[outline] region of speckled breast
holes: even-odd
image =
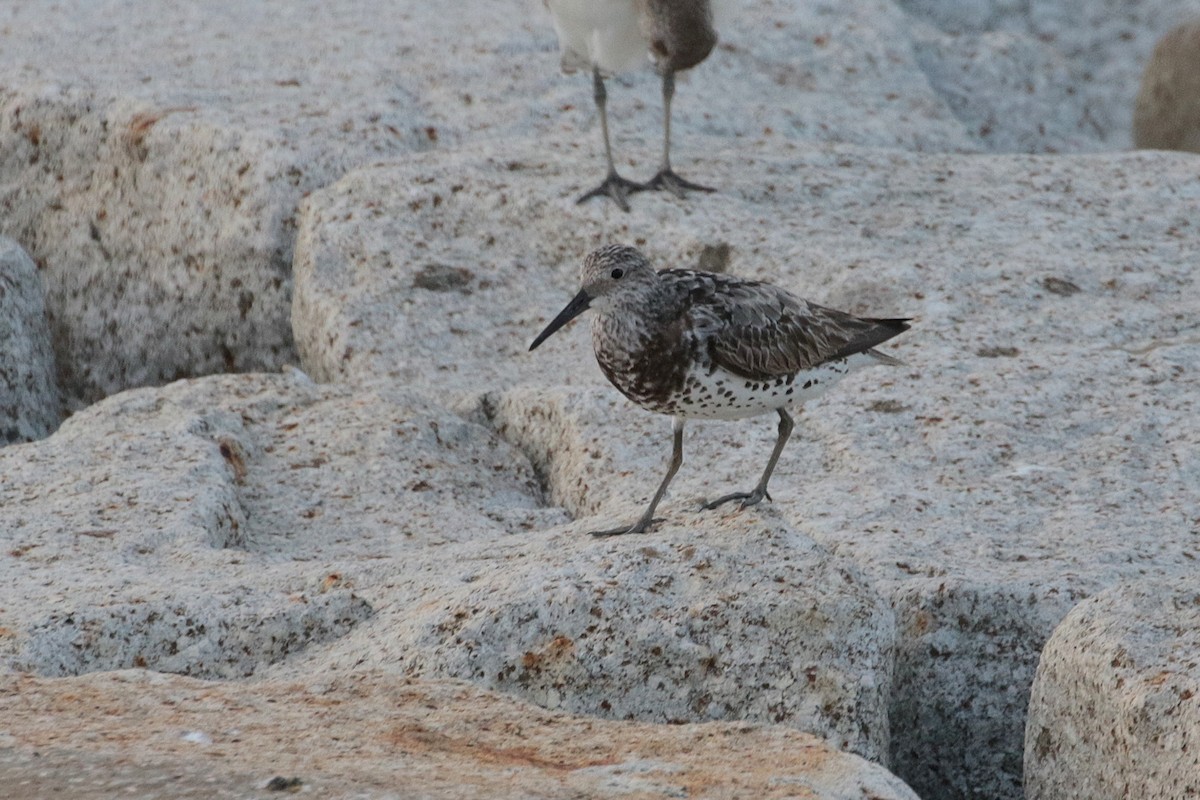
[[[597,316],[592,329],[593,345],[598,364],[609,381],[630,400],[648,410],[660,413],[676,413],[687,374],[695,367],[697,355],[694,340],[683,333],[684,321],[654,326],[634,324],[613,316]]]

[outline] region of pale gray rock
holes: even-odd
[[[1149,800],[1165,800],[1200,794],[1200,702],[1200,593],[1195,569],[1183,577],[1167,581],[1136,581],[1119,585],[1079,604],[1059,625],[1043,650],[1032,692],[1025,742],[1026,796],[1031,800],[1071,796],[1101,799],[1135,796]]]
[[[917,57],[932,87],[942,96],[969,133],[985,149],[995,152],[1055,153],[1107,149],[1106,132],[1094,121],[1086,96],[1079,91],[1081,80],[1076,67],[1053,45],[1030,34],[1000,30],[981,33],[946,33],[931,26],[913,23],[912,28]]]
[[[1179,150],[1200,153],[1200,17],[1169,31],[1159,42],[1146,65],[1136,102],[1133,124],[1133,138],[1136,148]]]
[[[25,243],[42,266],[61,387],[73,410],[117,390],[200,374],[277,368],[295,357],[288,322],[297,205],[306,194],[337,179],[352,167],[470,143],[491,143],[495,158],[508,163],[511,141],[530,138],[575,158],[573,192],[590,183],[600,162],[597,123],[586,78],[561,76],[551,21],[537,0],[497,0],[470,6],[471,29],[433,5],[367,11],[353,0],[211,4],[200,10],[185,0],[154,2],[69,0],[51,5],[11,5],[0,10],[0,133],[1,231]],[[781,153],[798,144],[824,142],[920,151],[1111,149],[1126,146],[1134,83],[1144,57],[1186,0],[1102,3],[1081,12],[1068,4],[835,2],[792,4],[755,0],[728,16],[718,49],[679,90],[674,109],[677,163],[693,165],[707,152]],[[660,149],[657,77],[647,67],[613,87],[614,136],[622,169],[636,176],[651,173]]]
[[[633,412],[619,394],[605,387],[585,387],[575,388],[519,386],[506,391],[486,394],[479,399],[478,413],[506,440],[514,443],[527,455],[542,478],[551,501],[565,508],[572,516],[593,518],[606,513],[613,516],[612,524],[602,523],[598,527],[612,527],[621,523],[615,517],[628,515],[631,523],[637,517],[627,499],[652,493],[654,488],[627,466],[635,461],[652,462],[658,458],[665,465],[670,452],[670,423],[663,417],[656,433],[654,423],[658,419]],[[633,426],[615,426],[610,423],[622,416],[632,417]],[[640,431],[640,436],[625,435],[630,429]]]
[[[357,60],[330,71],[321,61],[343,47],[356,51],[359,27],[350,10],[276,3],[273,8],[230,4],[196,9],[192,3],[165,0],[153,4],[72,2],[51,8],[11,7],[0,11],[0,179],[6,211],[0,229],[27,243],[43,267],[62,388],[75,409],[121,389],[206,373],[274,368],[295,359],[288,322],[295,206],[304,193],[333,179],[349,165],[428,148],[438,139],[437,129],[405,88]],[[383,65],[396,57],[391,51],[368,60]]]
[[[0,236],[0,445],[37,440],[49,435],[60,422],[60,403],[42,285],[36,265],[16,242]]]
[[[120,388],[209,371],[281,365],[299,353],[312,376],[349,385],[319,389],[296,377],[282,389],[224,379],[125,396],[0,462],[6,576],[0,657],[51,673],[146,663],[209,674],[291,673],[305,684],[365,654],[382,668],[469,669],[429,625],[476,583],[495,589],[496,626],[476,632],[495,665],[519,592],[490,569],[536,576],[538,560],[590,581],[604,573],[583,531],[636,515],[661,476],[669,442],[665,423],[626,405],[604,385],[579,324],[531,357],[527,341],[575,290],[578,259],[599,242],[630,241],[664,266],[716,264],[863,314],[918,315],[918,325],[892,349],[911,366],[856,375],[806,411],[773,482],[774,506],[693,516],[701,499],[754,482],[774,436],[770,420],[690,427],[683,470],[661,510],[674,526],[652,536],[726,537],[749,530],[787,530],[854,564],[866,588],[891,602],[899,631],[890,713],[892,765],[925,797],[1018,797],[1024,718],[1034,666],[1050,630],[1076,601],[1129,577],[1191,568],[1198,476],[1194,237],[1200,193],[1192,158],[1164,154],[1054,158],[915,155],[949,151],[1126,147],[1136,78],[1156,39],[1177,22],[1183,0],[1128,3],[747,3],[722,33],[722,44],[676,96],[676,167],[721,192],[686,202],[639,194],[632,215],[573,201],[597,177],[598,133],[586,79],[560,76],[552,28],[538,2],[473,3],[471,30],[433,4],[381,14],[351,2],[223,4],[67,1],[0,8],[0,229],[26,243],[43,268],[65,394],[73,407]],[[619,164],[635,178],[650,173],[659,153],[658,83],[648,69],[611,86]],[[191,657],[155,649],[181,631],[172,615],[149,627],[153,638],[97,646],[91,632],[126,634],[138,602],[200,617],[213,633],[189,638]],[[290,640],[314,612],[314,644],[240,661],[241,627]],[[586,519],[563,529],[564,510],[542,507],[542,478],[551,501]],[[627,564],[648,539],[610,544]],[[573,606],[561,603],[547,619],[574,621]],[[395,644],[425,640],[437,658]]]
[[[0,471],[19,476],[0,487],[0,526],[9,562],[0,654],[10,668],[54,677],[137,666],[212,679],[264,674],[307,681],[361,669],[466,679],[562,710],[655,722],[735,720],[785,725],[820,735],[842,749],[887,761],[895,628],[891,611],[854,566],[783,524],[680,526],[649,539],[594,540],[543,500],[534,465],[489,427],[443,410],[416,391],[319,386],[296,374],[220,376],[119,393],[72,417],[55,435],[16,454],[0,451]]]
[[[672,133],[683,141],[672,149],[673,162],[680,164],[706,151],[736,147],[743,152],[777,151],[795,142],[825,142],[932,152],[978,150],[978,146],[924,72],[905,11],[892,0],[871,0],[850,4],[835,2],[783,3],[769,2],[731,3],[728,24],[719,29],[718,51],[692,73],[689,83],[680,83],[675,107],[691,109],[672,121]],[[652,148],[657,138],[657,98],[653,93],[643,115],[633,117],[632,129]],[[657,153],[652,149],[643,157],[651,175]],[[625,133],[631,125],[621,116],[613,129]],[[658,82],[648,75],[651,88]]]
[[[340,565],[347,556],[368,563],[451,541],[484,539],[560,522],[562,511],[542,509],[537,480],[522,455],[483,426],[473,425],[411,393],[361,394],[285,376],[223,376],[118,394],[74,416],[46,441],[0,451],[0,529],[7,566],[0,657],[11,666],[51,676],[136,666],[209,677],[244,676],[314,643],[337,638],[372,615],[372,608]]]
[[[167,382],[179,376],[270,367],[288,360],[294,354],[285,316],[290,298],[290,210],[303,186],[295,155],[274,145],[270,136],[216,120],[185,101],[175,105],[99,97],[84,88],[40,85],[5,91],[0,97],[0,149],[6,209],[2,230],[25,242],[42,265],[60,383],[68,403],[75,409],[122,388]]]
[[[375,624],[338,646],[329,671],[398,660],[407,674],[463,678],[485,687],[524,697],[543,707],[610,718],[669,723],[739,720],[786,725],[821,736],[839,749],[886,763],[889,749],[888,708],[895,636],[891,611],[853,566],[784,525],[693,519],[663,526],[654,536],[604,541],[587,536],[580,525],[498,546],[457,551],[459,562],[471,570],[439,590],[423,582],[395,619]]]
[[[914,21],[932,24],[943,36],[932,36],[918,26],[918,52],[930,75],[931,83],[968,125],[968,133],[990,149],[1003,150],[1013,146],[1019,151],[1057,152],[1068,146],[1086,151],[1124,149],[1130,147],[1130,124],[1142,68],[1159,38],[1196,11],[1191,0],[1100,0],[1081,4],[1054,0],[967,0],[898,0]],[[986,125],[986,135],[977,126]]]
[[[729,273],[767,279],[825,304],[866,315],[917,317],[913,330],[887,349],[909,366],[863,371],[805,409],[772,481],[774,502],[743,513],[745,520],[778,519],[857,565],[895,609],[900,641],[891,711],[891,764],[923,797],[1019,797],[1025,713],[1038,656],[1056,624],[1079,600],[1131,575],[1168,573],[1193,566],[1200,434],[1192,413],[1200,344],[1192,326],[1197,279],[1189,243],[1200,215],[1200,188],[1187,155],[1133,154],[1076,157],[922,156],[847,148],[797,149],[790,158],[709,153],[697,164],[723,191],[698,203],[639,194],[634,213],[574,204],[574,159],[513,144],[507,163],[468,150],[355,173],[308,200],[298,250],[295,326],[309,372],[359,385],[392,380],[435,388],[475,421],[489,423],[524,451],[545,481],[549,497],[596,530],[636,518],[660,480],[670,451],[669,422],[627,404],[595,367],[585,323],[577,323],[531,355],[528,342],[576,291],[579,259],[596,244],[621,240],[641,246],[657,266],[692,266],[718,252]],[[673,524],[709,526],[740,517],[733,510],[694,515],[704,500],[754,484],[776,435],[774,421],[764,419],[689,425],[682,466],[659,512]],[[414,286],[426,264],[466,268],[478,276],[469,296]]]

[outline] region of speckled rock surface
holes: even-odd
[[[270,136],[238,127],[183,100],[175,105],[101,96],[81,86],[0,84],[0,179],[5,213],[0,229],[24,244],[42,265],[60,386],[73,410],[123,388],[161,383],[186,375],[272,367],[295,357],[285,317],[290,297],[290,211],[300,190],[293,155],[274,146]]]
[[[562,530],[563,511],[542,505],[542,491],[525,454],[484,425],[444,411],[413,390],[365,391],[318,385],[295,373],[277,376],[220,376],[122,393],[73,416],[50,440],[0,452],[0,469],[22,476],[2,487],[0,514],[13,584],[27,588],[4,604],[0,653],[12,668],[52,677],[136,666],[209,678],[241,678],[269,668],[298,680],[370,667],[404,674],[461,677],[568,711],[659,722],[730,720],[781,723],[825,736],[840,748],[886,762],[889,745],[888,709],[895,640],[892,612],[854,567],[786,527],[684,527],[652,544],[634,538],[610,542],[593,541],[576,525]],[[41,498],[53,498],[54,515],[36,514]]]
[[[1188,797],[1200,793],[1200,603],[1200,590],[1193,575],[1171,581],[1135,581],[1112,588],[1078,605],[1055,630],[1042,655],[1033,688],[1026,738],[1026,796],[1032,800],[1082,795],[1099,800],[1132,796],[1154,800]]]
[[[1133,124],[1133,135],[1135,146],[1149,149],[1180,150],[1200,153],[1200,17],[1171,30],[1160,40],[1145,67],[1136,103]]]
[[[578,526],[477,547],[460,547],[412,562],[407,576],[393,575],[386,580],[388,602],[379,619],[338,645],[279,666],[274,675],[341,673],[354,666],[401,670],[410,675],[456,677],[531,700],[544,707],[611,718],[670,723],[734,720],[783,724],[821,735],[837,748],[886,763],[889,749],[888,711],[895,632],[891,611],[853,566],[784,525],[740,524],[711,519],[664,526],[655,536],[595,541]]]
[[[806,409],[771,486],[777,503],[741,513],[697,514],[701,500],[753,482],[774,436],[770,421],[689,426],[684,467],[661,509],[669,524],[647,538],[615,544],[611,563],[637,569],[638,548],[690,539],[721,550],[731,578],[755,603],[773,548],[746,534],[788,530],[815,565],[852,563],[857,598],[883,597],[892,607],[897,633],[890,705],[891,764],[924,798],[1020,797],[1024,718],[1037,657],[1054,627],[1077,601],[1134,576],[1194,575],[1198,472],[1194,245],[1200,182],[1194,155],[1126,154],[1138,76],[1157,39],[1196,10],[1192,1],[801,3],[754,0],[738,7],[713,55],[678,88],[674,120],[676,167],[721,192],[687,202],[639,194],[631,214],[573,200],[600,175],[597,121],[584,76],[562,77],[551,24],[537,0],[470,3],[471,30],[436,5],[290,2],[214,3],[68,0],[0,7],[0,230],[29,250],[42,272],[61,389],[71,410],[119,389],[215,371],[275,368],[299,357],[312,377],[341,384],[317,389],[298,377],[218,379],[123,396],[76,415],[59,434],[0,458],[0,532],[7,587],[0,595],[0,659],[48,674],[145,665],[217,677],[250,673],[311,686],[365,656],[382,671],[472,672],[437,626],[467,625],[487,665],[518,664],[547,627],[514,630],[511,611],[536,606],[554,626],[578,621],[569,579],[592,587],[610,568],[583,532],[635,516],[660,478],[669,442],[666,424],[623,403],[595,370],[580,324],[530,356],[527,342],[574,292],[579,257],[614,239],[638,244],[661,266],[705,265],[778,282],[816,300],[865,314],[918,316],[916,327],[892,348],[909,366],[858,374]],[[610,82],[614,142],[622,171],[637,179],[653,171],[660,147],[658,80],[646,69]],[[676,549],[668,598],[690,604],[689,563]],[[647,589],[641,604],[679,628],[682,612]],[[501,566],[551,592],[532,599],[491,571]],[[555,676],[547,671],[520,692],[550,705]],[[446,618],[450,606],[491,612],[492,627]],[[862,740],[879,747],[878,710],[864,703]],[[845,680],[851,697],[883,660]],[[707,637],[739,621],[731,614],[700,630]],[[398,642],[427,644],[411,664]],[[792,699],[789,723],[805,718],[804,699]]]
[[[888,349],[908,364],[856,374],[805,409],[771,485],[776,503],[748,513],[779,517],[860,568],[894,605],[900,639],[891,713],[893,768],[928,797],[1019,796],[1025,710],[1039,652],[1055,626],[1078,600],[1130,575],[1194,570],[1198,430],[1191,417],[1198,339],[1191,324],[1196,279],[1189,243],[1200,208],[1200,167],[1187,155],[1048,157],[913,156],[849,148],[805,150],[777,160],[710,154],[697,163],[724,191],[699,203],[642,195],[635,214],[574,204],[570,159],[542,151],[505,164],[468,152],[359,172],[308,200],[298,250],[295,324],[307,370],[363,386],[393,380],[437,387],[479,421],[487,420],[527,454],[546,482],[550,498],[597,529],[635,518],[660,479],[669,450],[669,423],[625,403],[595,368],[585,324],[577,324],[531,355],[528,341],[575,291],[579,258],[599,242],[638,243],[659,266],[691,266],[722,252],[727,271],[777,282],[823,303],[865,314],[916,316],[914,328]],[[770,451],[775,425],[762,420],[691,425],[685,437],[684,464],[659,512],[682,523],[707,499],[752,485]],[[425,262],[476,273],[469,298],[413,288]],[[1143,535],[1146,519],[1158,520],[1153,538]]]
[[[471,5],[472,31],[434,6],[385,5],[367,10],[355,1],[220,3],[200,11],[188,0],[154,0],[151,14],[136,0],[67,0],[52,5],[10,4],[0,12],[0,231],[18,240],[42,264],[61,387],[73,409],[120,389],[213,372],[275,368],[295,358],[288,317],[297,202],[355,166],[488,141],[497,159],[508,162],[510,141],[530,138],[573,156],[576,192],[600,172],[601,157],[586,78],[561,76],[551,22],[537,0],[499,0]],[[1101,150],[1126,147],[1136,78],[1155,41],[1192,5],[1186,0],[1093,3],[1083,13],[1064,3],[916,2],[794,3],[757,0],[730,14],[717,51],[679,91],[675,106],[676,156],[681,167],[704,152],[780,153],[797,143],[827,142],[928,152]],[[647,70],[624,77],[611,91],[618,159],[628,171],[649,173],[658,156],[659,106],[656,76]]]
[[[298,794],[334,798],[542,798],[583,797],[635,799],[756,797],[813,800],[917,800],[915,793],[879,766],[833,749],[814,737],[783,727],[728,723],[669,726],[602,720],[546,711],[517,700],[455,682],[402,680],[392,675],[361,671],[320,681],[203,682],[180,677],[130,670],[55,681],[23,676],[0,676],[0,780],[31,798],[66,793],[79,800],[107,800],[117,796],[262,799],[290,794],[266,788],[272,779],[299,780]]]
[[[0,527],[9,586],[0,616],[0,657],[16,668],[50,676],[140,666],[207,677],[241,677],[311,644],[340,636],[373,614],[371,606],[337,570],[346,553],[371,561],[464,538],[485,539],[562,520],[561,512],[542,509],[534,476],[521,455],[493,434],[402,390],[385,397],[314,385],[298,373],[293,376],[225,376],[120,394],[70,418],[49,440],[0,450]]]
[[[0,344],[0,424],[0,445],[37,440],[50,434],[60,422],[60,406],[42,284],[35,264],[16,242],[0,236]]]
[[[940,35],[931,37],[928,30],[917,36],[918,54],[935,85],[975,137],[995,151],[1006,151],[1013,143],[1032,152],[1063,152],[1063,146],[1089,151],[1129,148],[1134,101],[1142,66],[1161,36],[1196,12],[1194,4],[1172,0],[1092,0],[1086,3],[1037,0],[1025,3],[988,0],[898,0],[914,22],[931,25]]]

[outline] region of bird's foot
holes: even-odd
[[[764,499],[773,501],[769,494],[765,488],[756,488],[754,491],[733,493],[706,504],[702,508],[705,510],[713,510],[726,503],[731,501],[740,500],[739,509],[744,509],[759,503]]]
[[[663,521],[663,518],[648,519],[644,517],[631,526],[623,526],[613,529],[601,531],[592,531],[589,535],[599,538],[621,535],[645,533],[655,524]]]
[[[579,197],[576,203],[581,204],[593,198],[606,196],[610,198],[625,212],[629,212],[630,208],[627,197],[631,194],[644,189],[644,185],[627,179],[613,171],[608,174],[606,178],[600,185]]]
[[[646,183],[641,185],[634,191],[648,191],[665,190],[670,192],[679,198],[684,198],[688,191],[694,191],[710,193],[715,192],[715,188],[704,186],[685,180],[669,168],[663,168]]]

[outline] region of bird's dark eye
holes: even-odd
[[[614,268],[611,273],[611,277],[614,279],[619,279],[624,276],[624,271],[620,268]]]

